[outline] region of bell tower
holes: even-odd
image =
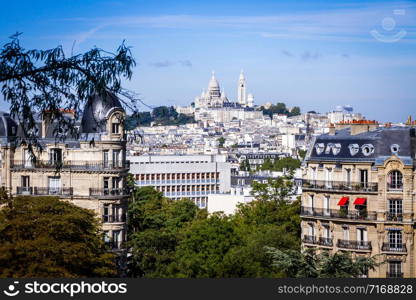
[[[242,105],[242,106],[246,106],[247,105],[246,92],[246,83],[244,75],[243,70],[241,70],[239,78],[238,87],[238,103]]]

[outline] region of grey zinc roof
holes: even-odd
[[[16,136],[17,132],[17,125],[15,121],[11,118],[9,114],[4,112],[0,112],[0,137],[7,137]]]
[[[113,93],[107,92],[104,98],[100,96],[102,95],[94,94],[89,98],[84,110],[82,119],[81,124],[81,133],[98,133],[106,131],[106,119],[110,111],[116,108],[123,110],[122,106],[118,98]]]
[[[335,135],[326,134],[317,136],[311,146],[310,154],[306,160],[339,161],[337,160],[352,161],[366,161],[379,163],[384,158],[389,157],[393,154],[391,147],[395,144],[399,146],[399,151],[395,154],[400,157],[404,162],[412,164],[411,162],[415,152],[415,128],[407,127],[380,127],[373,131],[366,132],[351,136],[349,128],[336,131]],[[332,150],[329,153],[325,151],[328,144],[339,144],[341,147],[338,154],[334,154]],[[364,155],[361,147],[366,144],[370,144],[374,146],[374,152],[369,155]],[[358,144],[359,150],[354,156],[350,153],[349,145]],[[315,146],[319,144],[324,145],[324,149],[322,153],[318,154]]]

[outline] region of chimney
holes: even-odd
[[[343,128],[350,128],[350,134],[352,135],[356,135],[358,134],[376,130],[379,126],[378,122],[374,120],[353,120],[351,121],[344,121],[336,124],[336,127],[340,129]]]
[[[335,125],[332,123],[330,123],[329,128],[329,135],[335,135],[336,131]]]
[[[48,128],[51,123],[51,118],[52,113],[49,111],[45,111],[42,113],[41,128],[41,137],[44,138],[46,137],[46,133]]]

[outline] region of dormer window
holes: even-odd
[[[54,148],[50,150],[49,157],[50,163],[53,164],[61,163],[62,161],[62,149],[56,148]]]
[[[365,144],[361,147],[362,149],[362,153],[366,156],[368,156],[374,153],[374,146],[371,144]]]
[[[350,144],[349,147],[348,146],[351,156],[352,156],[356,155],[359,151],[359,145],[357,144]]]
[[[112,123],[112,134],[117,134],[121,133],[119,132],[120,130],[120,124],[118,123]]]
[[[334,156],[335,155],[339,154],[339,153],[341,150],[341,144],[339,143],[335,143],[332,148],[332,152]]]
[[[319,155],[324,151],[325,145],[323,143],[319,143],[315,145],[315,149],[318,156]]]

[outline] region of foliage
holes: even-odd
[[[298,154],[302,161],[303,159],[304,161],[307,151],[307,150],[298,149]]]
[[[279,159],[277,158],[273,161],[268,158],[265,159],[263,163],[260,167],[261,170],[280,171],[286,170],[290,172],[291,171],[293,171],[301,166],[301,162],[300,160],[289,157],[285,157]]]
[[[268,108],[261,107],[261,111],[262,110],[264,115],[268,115],[271,119],[273,115],[274,114],[280,114],[287,115],[288,117],[300,115],[301,112],[299,107],[296,106],[294,107],[289,111],[285,104],[286,103],[284,103],[279,102],[274,105],[272,105]]]
[[[113,254],[107,252],[100,232],[100,226],[93,212],[79,207],[54,197],[21,197],[7,200],[8,204],[0,210],[0,277],[105,277],[117,275]]]
[[[267,253],[264,247],[269,246],[276,247],[280,249],[299,249],[300,243],[300,221],[299,214],[300,206],[299,202],[277,206],[274,201],[254,201],[248,204],[241,205],[235,215],[227,216],[220,214],[207,215],[206,211],[198,209],[193,203],[187,200],[173,201],[163,198],[162,194],[149,187],[135,189],[134,196],[134,203],[131,203],[129,210],[130,241],[133,257],[130,267],[132,276],[147,277],[278,277],[280,273],[272,264],[271,256]]]
[[[293,181],[288,177],[281,176],[276,178],[268,178],[266,183],[255,181],[252,182],[252,189],[251,193],[257,200],[266,201],[276,202],[277,205],[286,204],[289,200],[289,199],[294,193]]]
[[[224,137],[220,137],[219,139],[218,137],[219,147],[219,148],[223,148],[224,146],[225,141],[226,141]]]
[[[188,200],[172,201],[163,197],[162,193],[155,190],[151,187],[135,188],[132,196],[133,201],[130,203],[128,212],[129,218],[129,245],[132,251],[132,259],[130,269],[131,275],[137,277],[164,277],[168,275],[168,268],[173,259],[176,247],[179,240],[179,236],[178,231],[187,223],[197,217],[197,208],[193,203]]]
[[[251,170],[251,168],[248,158],[244,159],[246,160],[241,161],[239,168],[241,171],[245,171],[250,172]]]
[[[108,92],[120,95],[128,95],[121,89],[121,80],[130,79],[135,62],[128,47],[123,42],[114,54],[95,47],[85,53],[67,56],[61,46],[46,50],[31,49],[27,50],[21,46],[18,33],[11,37],[11,41],[5,44],[0,51],[0,83],[4,100],[10,104],[11,115],[17,119],[24,135],[23,142],[27,143],[31,151],[33,146],[42,149],[41,145],[37,140],[37,131],[35,120],[36,113],[48,112],[51,119],[58,122],[60,130],[55,133],[57,138],[62,138],[62,132],[73,132],[75,119],[69,119],[64,116],[67,110],[74,111],[78,117],[89,96],[95,93],[103,96]],[[128,98],[134,102],[133,98]]]
[[[126,130],[132,130],[139,126],[150,126],[152,122],[158,125],[181,125],[189,123],[194,123],[196,122],[193,116],[189,116],[185,114],[177,113],[173,106],[168,107],[166,106],[155,107],[151,112],[138,112],[132,115],[126,117]]]
[[[376,256],[370,257],[358,256],[354,259],[349,253],[339,252],[330,255],[326,250],[318,254],[313,248],[309,248],[302,252],[291,250],[287,250],[283,251],[275,248],[270,247],[266,250],[273,256],[273,265],[280,269],[285,277],[298,278],[339,278],[358,277],[364,275],[366,275],[368,270],[374,270],[378,265]]]

